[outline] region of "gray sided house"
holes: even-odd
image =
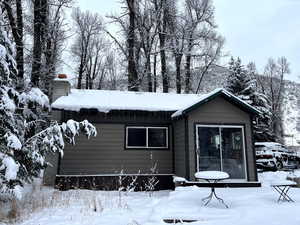
[[[98,136],[90,139],[80,136],[76,140],[76,146],[66,145],[64,157],[51,157],[52,166],[45,171],[45,183],[60,185],[68,186],[77,184],[86,187],[96,183],[101,188],[105,188],[107,184],[116,182],[120,174],[146,178],[154,173],[160,182],[158,187],[162,189],[172,187],[172,175],[183,177],[191,182],[195,182],[194,174],[198,171],[216,170],[228,172],[231,176],[226,185],[233,186],[259,186],[257,175],[252,136],[252,118],[259,112],[255,109],[235,96],[223,89],[218,89],[205,95],[187,94],[111,91],[97,90],[79,90],[71,89],[68,80],[54,80],[54,101],[52,105],[53,118],[63,122],[72,119],[79,121],[86,119],[95,125],[98,131]]]

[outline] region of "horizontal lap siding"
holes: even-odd
[[[175,163],[174,161],[175,169],[175,173],[177,176],[184,177],[186,176],[185,154],[185,127],[184,120],[178,120],[180,121],[176,121],[173,123],[174,133],[174,157]]]
[[[188,115],[189,143],[189,147],[190,177],[194,179],[194,174],[196,170],[196,161],[195,130],[195,123],[228,124],[240,124],[245,125],[246,149],[246,155],[248,175],[248,181],[255,181],[256,178],[255,161],[253,153],[251,125],[250,115],[229,102],[221,97],[217,97],[193,111]]]
[[[147,150],[124,150],[125,132],[125,124],[93,124],[97,126],[98,133],[97,137],[93,137],[88,140],[85,136],[79,136],[76,140],[76,146],[66,145],[64,157],[61,159],[60,174],[68,175],[91,174],[109,174],[118,173],[122,170],[126,173],[149,173],[152,165],[151,160],[151,151]],[[157,162],[158,173],[164,173],[168,174],[172,173],[172,151],[171,150],[156,150],[152,151],[153,162]],[[170,139],[170,144],[172,143]]]

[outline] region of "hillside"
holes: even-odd
[[[284,121],[283,126],[285,137],[285,141],[287,145],[298,146],[300,145],[300,84],[294,82],[288,81],[286,81],[286,83],[285,98],[283,103],[284,115]]]

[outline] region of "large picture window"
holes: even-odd
[[[148,127],[142,126],[127,126],[126,129],[126,148],[134,148],[155,149],[167,149],[168,147],[168,127],[154,127],[146,126]]]
[[[198,154],[198,171],[207,171],[212,170],[223,171],[228,173],[232,179],[246,179],[245,147],[244,128],[242,125],[196,125],[197,131],[197,137],[196,141]]]

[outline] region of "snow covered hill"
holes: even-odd
[[[284,102],[283,101],[284,119],[283,126],[285,138],[286,145],[293,146],[300,146],[300,84],[293,82],[287,81],[285,85],[286,87]]]

